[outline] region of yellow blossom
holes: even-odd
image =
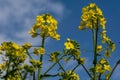
[[[101,72],[102,68],[102,66],[98,64],[96,66],[96,72]]]
[[[112,53],[115,49],[115,44],[113,43],[111,47],[112,51]]]
[[[99,8],[96,8],[96,12],[101,16],[103,15],[102,12],[103,11]]]
[[[28,42],[26,42],[23,46],[28,49],[32,47],[32,45]]]
[[[104,30],[105,28],[106,21],[105,18],[101,18],[100,21],[100,25],[101,25]]]
[[[85,12],[81,17],[81,18],[83,21],[87,21],[90,17],[89,13],[87,12]]]
[[[15,49],[19,49],[20,46],[14,43],[12,45]]]
[[[2,64],[0,64],[0,69],[5,70],[6,67],[4,63]]]
[[[106,24],[106,21],[103,15],[101,9],[95,3],[92,3],[82,9],[82,15],[81,18],[82,19],[81,22],[84,22],[84,25],[86,28],[88,28],[88,29],[93,29],[93,28],[96,29],[95,27],[99,27],[99,26],[96,26],[96,24],[98,24],[98,20],[101,27],[102,29],[105,29],[105,24]],[[80,30],[83,30],[83,27],[79,27]],[[79,25],[82,26],[82,25]],[[80,23],[81,24],[81,23]],[[94,26],[94,27],[93,26]]]
[[[77,27],[81,30],[82,30],[86,29],[82,26]]]
[[[42,47],[41,46],[38,50],[39,53],[43,55],[45,53],[45,49]]]
[[[50,37],[54,39],[59,40],[60,39],[60,35],[59,34],[58,35],[56,31],[57,29],[57,24],[58,24],[56,19],[54,18],[49,14],[44,14],[36,16],[36,22],[35,23],[29,32],[30,35],[31,33],[32,37],[36,37],[38,34],[42,37]]]
[[[106,57],[110,57],[111,56],[110,51],[111,50],[107,50],[106,49],[105,54]]]
[[[82,7],[82,12],[87,12],[88,10],[88,8],[84,7],[83,9]]]
[[[53,38],[57,40],[60,40],[60,35],[59,34],[55,34]]]
[[[104,64],[108,61],[106,59],[102,58],[101,57],[100,64]]]
[[[78,62],[81,64],[84,64],[85,62],[85,58],[79,58]]]
[[[102,45],[98,45],[97,48],[97,52],[101,52],[102,50]]]
[[[29,34],[31,34],[33,38],[37,36],[38,35],[36,31],[32,28],[29,32]]]
[[[108,71],[112,70],[111,69],[110,65],[108,65],[104,64],[104,69]]]
[[[67,49],[74,49],[74,45],[70,42],[65,42],[64,45],[66,48]]]
[[[94,8],[96,6],[95,3],[91,3],[89,6],[90,8]]]
[[[61,73],[58,75],[62,77],[61,80],[80,80],[79,76],[74,72],[74,71],[70,70],[69,71]]]
[[[106,74],[106,80],[110,80],[109,79],[110,74]]]
[[[111,40],[105,35],[103,37],[103,41],[107,42]]]
[[[89,28],[92,29],[93,27],[92,28],[92,24],[89,20],[89,22],[87,22],[85,26],[87,27],[85,28]]]

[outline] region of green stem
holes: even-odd
[[[59,75],[59,72],[58,74],[52,75],[51,74],[41,75],[41,77],[55,77]]]
[[[44,75],[48,73],[57,63],[58,62],[65,56],[67,55],[65,54],[59,58],[56,63],[55,63],[45,71]]]
[[[76,65],[72,70],[72,72],[75,71],[75,70],[80,64]]]
[[[92,77],[86,67],[82,64],[81,64],[85,71],[86,71],[90,78],[92,78]]]
[[[118,65],[120,61],[119,59],[113,68],[108,78],[108,80],[110,80],[111,77],[113,73]]]
[[[57,62],[61,69],[65,72],[66,72],[62,65],[58,62]]]
[[[28,72],[26,71],[24,76],[23,79],[24,80],[26,79]]]
[[[99,75],[99,80],[101,80],[101,72]]]
[[[9,76],[9,66],[10,68],[11,57],[9,57],[9,60],[7,68],[5,80],[7,80],[8,74]]]
[[[33,59],[31,55],[29,53],[27,49],[26,51],[28,52],[26,52],[30,59]]]
[[[39,67],[38,70],[38,80],[42,80],[41,77],[41,67]],[[43,36],[42,40],[41,47],[44,48],[45,38],[45,36]],[[43,60],[43,55],[41,55],[39,60],[40,60],[41,63]]]
[[[98,23],[97,23],[97,26],[96,27],[93,25],[93,27],[94,29],[92,30],[92,34],[93,34],[93,48],[94,48],[94,60],[93,60],[93,64],[94,64],[94,73],[93,73],[94,74],[94,77],[93,80],[96,80],[96,64],[97,64],[97,35],[98,35]],[[97,21],[98,22],[98,21]]]
[[[28,52],[26,52],[30,59],[33,59],[31,55],[29,53],[27,49],[26,51]],[[33,74],[33,80],[35,80],[35,71]]]

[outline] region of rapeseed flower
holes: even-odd
[[[58,23],[56,19],[54,18],[52,18],[54,17],[49,14],[44,14],[36,16],[36,21],[33,26],[29,32],[30,35],[31,33],[32,37],[35,37],[39,35],[42,37],[50,37],[57,40],[60,40],[60,35],[55,31],[57,31],[57,27]]]

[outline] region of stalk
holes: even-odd
[[[42,80],[41,77],[41,67],[39,67],[38,70],[38,80]],[[42,43],[41,47],[44,48],[45,38],[45,37],[44,35],[42,39]],[[41,63],[43,60],[43,55],[40,55],[40,59],[39,59]]]
[[[65,56],[67,55],[65,54],[59,58],[56,63],[55,63],[46,70],[44,74],[45,76],[57,63]]]
[[[94,70],[93,74],[94,74],[93,80],[96,80],[96,70],[97,58],[97,42],[98,30],[98,19],[97,21],[97,25],[95,27],[93,23],[93,28],[95,29],[92,30],[93,38],[93,44],[94,54],[94,58],[93,62],[94,66]]]
[[[108,78],[108,80],[110,80],[111,77],[116,68],[117,68],[118,64],[120,64],[120,60],[119,59],[113,68]]]

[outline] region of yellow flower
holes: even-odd
[[[88,11],[88,7],[84,7],[83,9],[82,7],[82,11],[83,13]]]
[[[87,22],[85,26],[87,27],[85,28],[89,28],[92,29],[92,24],[89,20],[89,22]]]
[[[109,79],[110,74],[106,74],[106,80],[110,80]]]
[[[96,28],[92,26],[96,26],[98,20],[100,25],[101,25],[102,29],[105,29],[106,20],[105,19],[100,8],[94,3],[92,3],[82,9],[82,17],[81,15],[82,22],[84,22],[84,26],[86,26],[86,28],[90,29],[94,29],[92,28],[96,29]],[[83,27],[79,27],[79,29],[83,30]],[[79,25],[82,26],[83,26],[83,25]],[[80,22],[80,24],[81,24],[81,23]]]
[[[32,45],[28,42],[26,42],[23,46],[28,49],[32,47]]]
[[[82,30],[86,29],[82,26],[77,27],[81,30]]]
[[[12,45],[15,49],[19,49],[21,47],[15,43],[12,44]]]
[[[103,37],[103,41],[108,42],[111,40],[105,35]]]
[[[83,15],[81,17],[81,18],[83,21],[87,21],[90,17],[89,13],[87,12],[83,13]]]
[[[36,21],[41,22],[45,22],[42,16],[36,16]]]
[[[66,48],[67,49],[74,49],[74,45],[70,42],[65,42],[64,45]]]
[[[60,38],[60,34],[59,36],[56,32],[57,28],[57,24],[58,24],[56,19],[55,19],[49,14],[44,14],[36,16],[36,21],[33,26],[29,32],[29,34],[31,34],[33,38],[37,36],[39,33],[42,38],[43,36],[46,37],[51,37],[57,40],[61,39]]]
[[[107,50],[106,49],[105,54],[106,57],[110,57],[111,56],[110,51],[111,50]]]
[[[99,15],[103,16],[102,11],[100,8],[96,8],[96,10]]]
[[[32,28],[29,32],[29,34],[31,34],[33,38],[37,36],[38,35],[36,31]]]
[[[42,47],[41,46],[38,50],[39,53],[43,55],[45,53],[45,49]]]
[[[108,61],[106,59],[102,58],[101,57],[100,64],[104,64]]]
[[[97,52],[101,52],[102,50],[102,45],[98,45],[97,48]]]
[[[98,64],[96,66],[96,72],[100,72],[102,70],[102,66]]]
[[[38,53],[39,55],[38,49],[34,48],[34,55],[35,53],[38,57]]]
[[[84,64],[85,62],[85,58],[81,58],[77,61],[81,64]]]
[[[3,50],[1,45],[0,48],[0,54],[2,54],[2,50]]]
[[[112,53],[115,49],[115,44],[113,43],[111,47],[112,51]]]
[[[74,56],[75,54],[77,59],[78,58],[80,57],[80,50],[78,49],[74,49]]]
[[[111,69],[110,65],[105,65],[104,63],[104,69],[110,71]]]
[[[81,21],[80,23],[80,27],[79,25],[78,29],[83,30],[85,29],[84,25],[85,27],[85,22]]]
[[[90,8],[94,8],[96,6],[95,3],[91,3],[89,6]]]
[[[55,40],[60,40],[60,35],[59,34],[55,34],[55,36],[53,38],[57,39]]]
[[[70,71],[64,72],[59,74],[60,77],[61,75],[61,80],[80,80],[79,76],[73,71],[72,70],[68,70]]]
[[[0,69],[5,70],[6,68],[6,67],[5,63],[1,64],[0,65]]]
[[[105,18],[100,18],[100,24],[102,27],[102,29],[106,29],[105,28],[106,21]]]

